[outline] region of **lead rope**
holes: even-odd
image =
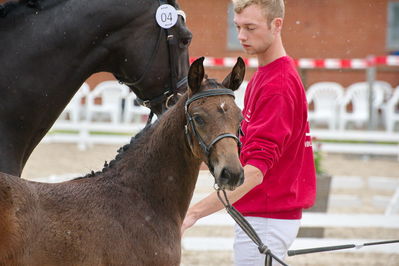
[[[236,222],[241,228],[251,239],[258,247],[258,249],[261,254],[265,254],[265,266],[272,266],[272,259],[274,259],[282,265],[285,266],[289,266],[282,261],[272,253],[270,249],[264,244],[253,228],[246,219],[242,216],[240,212],[235,209],[230,203],[227,197],[225,190],[218,187],[214,189],[217,191],[217,196],[224,206],[227,212]],[[221,195],[221,191],[223,193],[224,199]]]
[[[288,256],[293,256],[306,254],[323,252],[330,251],[340,250],[345,249],[349,249],[354,248],[359,249],[366,246],[379,245],[388,244],[399,243],[399,240],[386,240],[388,241],[371,242],[355,245],[357,244],[351,244],[332,246],[322,247],[305,249],[293,250],[289,250],[288,252]]]
[[[151,124],[153,116],[154,116],[154,112],[151,110],[147,120],[146,127]]]

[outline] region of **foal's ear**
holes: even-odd
[[[198,92],[201,86],[202,81],[204,77],[204,69],[203,65],[204,57],[200,57],[193,62],[190,67],[188,75],[188,83],[189,87],[192,92],[192,94],[194,94]]]
[[[230,74],[228,74],[222,83],[224,87],[232,89],[234,91],[238,89],[244,79],[245,73],[245,64],[242,58],[238,57],[237,61]]]

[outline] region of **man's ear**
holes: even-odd
[[[237,61],[231,72],[229,73],[223,81],[222,84],[224,87],[232,89],[234,91],[238,89],[244,79],[245,73],[245,64],[242,58],[238,57]]]
[[[200,57],[193,62],[190,67],[188,75],[188,81],[189,89],[191,90],[192,94],[194,94],[198,92],[201,86],[203,78],[204,78],[204,69],[203,65],[204,57]]]
[[[283,19],[281,18],[274,18],[271,23],[272,28],[272,32],[275,33],[281,33],[283,24]]]

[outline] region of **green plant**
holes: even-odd
[[[322,165],[323,153],[322,155],[321,147],[322,143],[320,142],[318,142],[316,138],[311,139],[313,143],[312,147],[313,145],[314,162],[315,164],[316,174],[323,174],[324,172]]]

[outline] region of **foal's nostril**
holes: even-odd
[[[220,178],[220,182],[222,185],[226,185],[227,184],[234,187],[242,184],[244,180],[244,174],[242,169],[238,172],[233,172],[227,168],[223,168],[223,169],[221,172]]]
[[[223,184],[227,184],[231,178],[231,173],[227,168],[223,168],[223,169],[220,176],[221,178],[221,183]]]

